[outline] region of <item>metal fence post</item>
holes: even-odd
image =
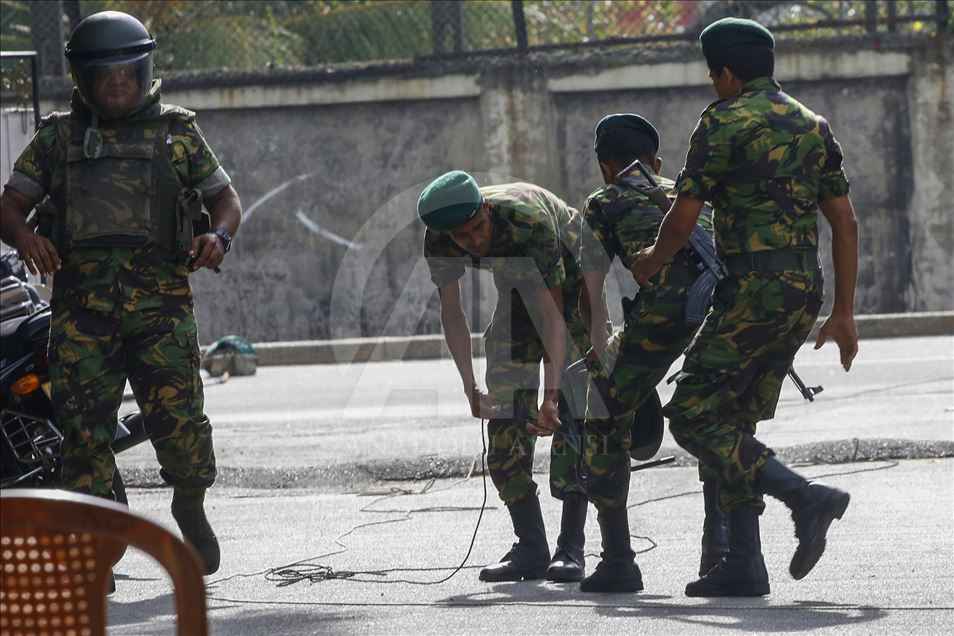
[[[877,29],[877,22],[878,2],[875,0],[871,0],[865,4],[865,27],[868,32],[875,32]]]
[[[526,52],[528,48],[528,42],[524,9],[522,0],[512,0],[512,7],[515,30],[518,51],[522,52]]]
[[[29,3],[29,23],[33,49],[38,53],[40,68],[40,75],[45,76],[64,76],[66,72],[63,50],[64,40],[62,30],[62,5],[61,0]]]
[[[935,0],[935,16],[936,16],[938,32],[942,32],[947,28],[951,16],[950,12],[950,8],[947,0]]]
[[[463,41],[461,3],[456,1],[442,0],[432,0],[430,4],[432,35],[432,44],[433,54],[438,56],[450,53],[460,53],[463,49]]]

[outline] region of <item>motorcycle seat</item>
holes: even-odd
[[[4,357],[20,355],[30,349],[36,349],[37,345],[43,346],[48,337],[51,319],[51,313],[48,309],[30,315],[10,319],[0,322],[0,345],[3,349]]]
[[[29,316],[24,315],[4,320],[0,323],[0,340],[5,348],[7,345],[7,339],[13,336],[21,325]]]

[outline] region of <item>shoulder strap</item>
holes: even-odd
[[[160,110],[158,114],[158,118],[163,119],[181,118],[190,121],[194,120],[196,116],[195,112],[177,105],[162,103],[164,104],[160,104]]]

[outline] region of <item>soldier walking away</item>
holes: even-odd
[[[653,124],[637,113],[607,115],[596,126],[594,148],[605,185],[590,194],[583,208],[584,230],[580,259],[585,292],[590,298],[590,331],[593,347],[587,361],[600,406],[588,409],[584,431],[588,499],[597,507],[603,546],[602,560],[593,574],[581,583],[582,592],[635,592],[643,589],[642,577],[631,548],[627,504],[630,475],[630,450],[641,427],[649,426],[640,407],[646,402],[660,408],[656,386],[692,340],[702,320],[686,315],[690,297],[698,297],[704,313],[712,289],[705,259],[689,245],[679,251],[652,288],[642,289],[634,299],[623,299],[624,327],[607,340],[602,299],[605,278],[615,257],[629,269],[639,251],[654,242],[663,213],[649,195],[656,185],[669,192],[674,182],[658,176],[663,162],[658,156],[660,138]],[[720,559],[728,541],[725,520],[715,504],[718,483],[714,474],[700,465],[706,507],[700,577]],[[711,246],[711,225],[708,216],[701,216],[698,233],[710,247],[706,253],[715,256]],[[657,176],[641,174],[640,166]]]
[[[488,419],[488,467],[499,496],[507,506],[518,541],[499,563],[483,569],[478,577],[485,581],[514,581],[545,578],[559,582],[580,581],[584,574],[583,546],[587,501],[580,473],[580,431],[559,391],[567,361],[585,349],[586,335],[579,307],[582,279],[575,261],[580,239],[581,218],[579,213],[549,191],[526,182],[480,187],[468,173],[454,170],[434,180],[421,194],[417,210],[426,227],[423,250],[433,283],[438,287],[444,336],[457,367],[474,416]],[[462,307],[459,281],[466,267],[491,270],[499,298],[485,336],[487,394],[478,390],[473,371],[470,329]],[[553,560],[550,556],[532,465],[536,436],[555,433],[551,455],[551,495],[563,501],[561,530]],[[539,408],[537,404],[540,362],[544,361],[544,393]]]
[[[156,43],[142,23],[126,13],[108,11],[91,15],[76,26],[65,49],[75,86],[69,112],[50,114],[17,161],[2,194],[2,239],[16,247],[32,273],[54,274],[49,360],[54,408],[63,430],[62,475],[65,488],[111,498],[115,462],[111,446],[127,377],[150,430],[163,478],[174,487],[172,513],[185,538],[196,547],[209,575],[219,568],[220,548],[204,512],[204,495],[216,476],[210,420],[203,414],[203,392],[193,299],[188,279],[190,269],[219,267],[242,218],[239,198],[194,121],[195,113],[160,101],[160,80],[153,78],[153,53]],[[194,223],[202,217],[203,203],[211,215],[211,231],[193,235]],[[37,210],[42,235],[33,233],[25,221],[29,212],[46,197]]]
[[[794,356],[811,331],[823,302],[822,276],[817,257],[818,232],[816,226],[818,208],[831,226],[835,282],[833,309],[821,328],[814,347],[818,348],[830,337],[838,343],[842,365],[847,372],[857,352],[857,333],[852,312],[857,270],[857,225],[842,164],[842,151],[825,120],[782,91],[774,78],[774,37],[755,21],[727,18],[709,25],[699,37],[718,100],[705,109],[692,136],[684,168],[675,181],[676,200],[660,226],[655,245],[641,251],[632,270],[640,285],[657,284],[656,273],[684,245],[705,201],[712,201],[716,245],[729,274],[716,287],[712,309],[686,355],[674,396],[664,410],[675,440],[719,475],[719,501],[730,522],[729,548],[717,566],[685,588],[688,596],[763,596],[771,590],[762,554],[758,519],[764,507],[762,494],[771,494],[790,507],[799,544],[789,567],[795,580],[806,576],[824,553],[829,525],[844,514],[850,498],[847,492],[808,481],[779,462],[771,449],[755,438],[756,422],[773,418],[781,385]]]

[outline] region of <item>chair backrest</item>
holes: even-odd
[[[125,506],[96,497],[63,491],[31,489],[0,490],[0,636],[28,634],[39,636],[72,633],[78,636],[105,635],[107,583],[112,566],[128,545],[138,548],[158,561],[168,572],[173,584],[177,614],[177,631],[179,635],[207,636],[206,600],[201,561],[194,548],[151,520],[130,512]]]

